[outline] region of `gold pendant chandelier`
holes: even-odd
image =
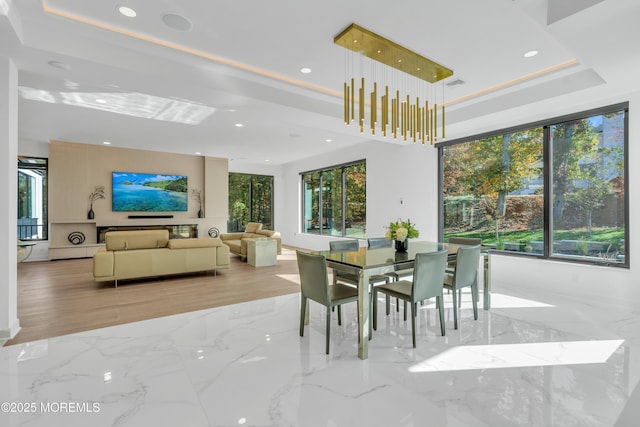
[[[440,138],[445,139],[445,119],[444,94],[438,107],[437,94],[433,84],[453,75],[453,71],[383,37],[355,24],[351,24],[333,39],[335,43],[358,55],[345,56],[345,82],[343,86],[344,110],[344,122],[348,125],[353,121],[358,121],[360,132],[364,133],[366,110],[366,104],[369,105],[369,126],[373,136],[378,125],[384,137],[391,133],[395,139],[400,135],[404,140],[411,139],[432,144],[438,140],[438,127],[440,127]],[[367,103],[365,79],[367,73],[373,82],[370,87],[369,98]],[[384,82],[384,89],[381,93],[378,105],[378,77]],[[360,72],[360,87],[356,95],[356,67]],[[367,68],[365,64],[366,58],[372,60]],[[356,104],[359,109],[356,117]]]

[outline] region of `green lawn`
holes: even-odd
[[[564,240],[582,240],[598,242],[605,242],[612,245],[612,248],[616,250],[624,250],[624,246],[621,247],[621,242],[624,238],[624,228],[611,228],[603,227],[601,228],[592,228],[591,233],[586,229],[556,230],[553,237],[555,241]],[[531,241],[543,241],[543,230],[519,230],[517,231],[500,231],[500,242],[527,243]],[[481,238],[484,245],[493,245],[497,244],[494,230],[489,231],[476,231],[460,233],[454,233],[445,235],[445,240],[452,236]]]

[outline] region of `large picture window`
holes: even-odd
[[[573,115],[473,138],[445,143],[439,146],[441,158],[441,221],[442,239],[457,236],[482,238],[483,244],[501,251],[529,254],[541,257],[624,266],[628,266],[628,226],[626,162],[628,107],[624,104]]]
[[[303,227],[303,233],[347,237],[365,237],[366,217],[366,164],[364,160],[358,162],[302,173]]]
[[[17,231],[18,239],[23,240],[48,240],[48,212],[47,203],[48,163],[46,158],[18,157],[18,196]]]
[[[273,176],[245,174],[237,173],[229,173],[229,212],[228,231],[233,232],[244,231],[245,227],[248,222],[254,222],[261,223],[264,229],[273,229]]]

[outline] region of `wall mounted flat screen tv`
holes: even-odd
[[[143,212],[187,211],[188,205],[188,176],[124,172],[112,172],[112,211]]]

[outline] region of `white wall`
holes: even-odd
[[[48,141],[37,141],[21,139],[18,142],[18,156],[25,156],[43,158],[49,158],[49,145]]]
[[[411,220],[420,232],[420,238],[426,240],[437,240],[437,234],[437,183],[437,150],[428,145],[379,141],[370,141],[365,143],[334,152],[285,165],[283,171],[285,190],[287,197],[283,206],[276,205],[277,215],[286,219],[279,230],[282,234],[283,243],[298,247],[321,250],[328,249],[328,243],[333,237],[300,234],[301,210],[301,185],[300,172],[312,170],[358,160],[366,159],[367,167],[367,218],[366,231],[367,237],[382,237],[386,230],[385,226],[399,218]]]

